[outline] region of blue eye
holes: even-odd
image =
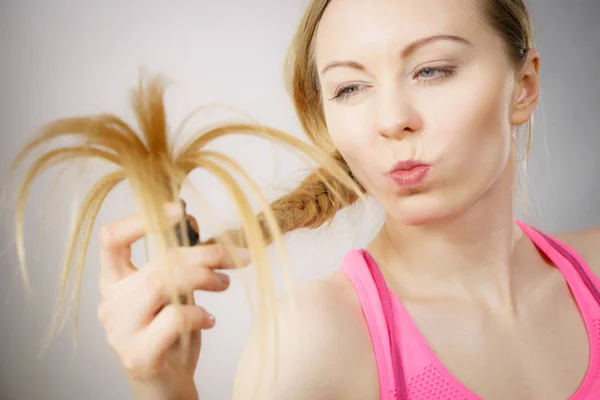
[[[425,78],[431,78],[437,72],[438,72],[437,70],[430,68],[425,68],[419,72],[419,76]]]
[[[335,101],[340,102],[349,98],[355,95],[359,92],[363,85],[351,84],[352,85],[343,86],[336,90],[335,94],[331,100]]]
[[[451,67],[427,67],[420,70],[415,74],[415,78],[420,78],[420,80],[429,82],[431,81],[435,81],[443,79],[449,76],[455,72],[455,68]]]

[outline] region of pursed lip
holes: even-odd
[[[426,178],[431,168],[429,164],[416,160],[400,161],[394,165],[387,175],[397,186],[403,189],[415,189],[421,185]]]
[[[430,165],[424,162],[417,160],[408,160],[404,161],[401,161],[396,163],[388,172],[388,174],[393,174],[394,172],[403,171],[409,171],[417,167],[430,167]]]

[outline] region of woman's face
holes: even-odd
[[[407,224],[419,224],[455,215],[472,205],[513,169],[511,165],[515,149],[511,126],[526,122],[533,111],[537,97],[537,68],[526,78],[510,59],[503,41],[487,22],[476,0],[332,0],[323,16],[316,37],[315,60],[319,75],[325,116],[331,138],[364,188],[383,205],[388,215]],[[397,166],[406,170],[389,174],[397,163],[411,160],[425,167]]]

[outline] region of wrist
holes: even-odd
[[[198,393],[193,378],[190,378],[185,381],[178,380],[175,382],[170,382],[158,381],[148,382],[132,381],[131,384],[135,399],[146,400],[198,400]]]

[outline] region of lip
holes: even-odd
[[[407,160],[405,161],[401,161],[395,164],[389,171],[390,174],[395,172],[398,171],[409,171],[416,167],[424,166],[429,167],[430,167],[430,165],[424,162],[417,160]]]
[[[417,160],[409,160],[396,163],[388,173],[388,177],[393,180],[396,184],[402,188],[413,189],[419,186],[426,178],[431,168],[431,165]]]

